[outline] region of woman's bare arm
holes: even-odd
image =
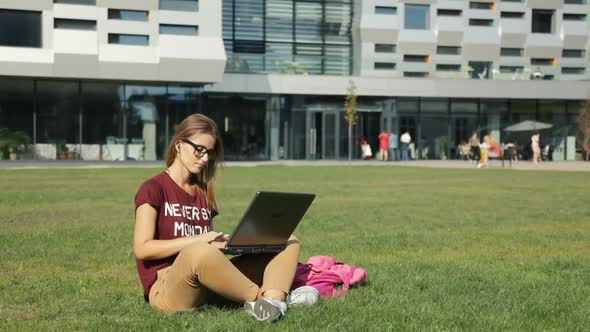
[[[187,246],[200,241],[209,243],[223,237],[223,233],[215,232],[210,232],[196,236],[184,237],[168,240],[158,240],[154,239],[156,226],[157,212],[153,207],[146,203],[137,208],[136,213],[134,235],[134,251],[136,258],[149,260],[166,258],[178,253]]]

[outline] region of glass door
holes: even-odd
[[[400,149],[402,160],[409,159],[415,159],[418,157],[417,150],[418,133],[417,118],[419,111],[419,103],[418,99],[410,98],[404,98],[399,100],[398,105],[398,120],[399,127],[398,136],[401,137],[406,132],[408,132],[411,138],[411,142],[404,153],[404,148],[400,140]]]
[[[307,158],[313,160],[322,158],[322,125],[323,123],[322,112],[307,112],[307,140],[306,138],[307,146]]]
[[[339,145],[339,127],[338,120],[339,122],[338,112],[330,111],[332,112],[324,112],[322,121],[323,123],[323,134],[322,149],[323,153],[322,155],[322,159],[338,159]]]
[[[420,111],[420,124],[419,151],[419,159],[423,160],[436,159],[449,159],[449,152],[448,103],[446,99],[422,99]]]
[[[307,153],[308,159],[339,159],[339,154],[340,120],[338,111],[312,111],[307,113],[307,120],[308,126],[307,135]]]

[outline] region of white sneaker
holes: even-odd
[[[293,306],[312,305],[318,302],[320,297],[319,292],[316,288],[309,286],[302,286],[292,291],[291,291],[286,300],[287,306]]]
[[[276,321],[280,319],[286,314],[287,310],[287,306],[284,302],[270,299],[266,299],[262,298],[257,300],[254,302],[245,302],[244,305],[245,310],[257,320],[259,321],[272,322]]]

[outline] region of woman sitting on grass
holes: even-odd
[[[192,114],[182,121],[172,139],[167,151],[166,170],[145,182],[139,189],[135,198],[135,209],[134,251],[145,298],[155,309],[168,313],[190,311],[207,304],[223,304],[230,301],[244,304],[247,312],[260,321],[276,321],[286,313],[287,305],[312,304],[317,300],[317,291],[305,286],[288,294],[296,271],[300,248],[298,240],[294,237],[290,238],[284,250],[277,254],[258,254],[242,255],[229,259],[217,248],[225,246],[226,237],[223,233],[212,231],[212,220],[218,213],[214,189],[217,170],[223,158],[223,148],[216,124],[210,119],[200,114]]]
[[[364,160],[368,160],[372,159],[372,153],[371,148],[366,139],[364,138],[363,137],[360,141],[361,153],[363,161]]]

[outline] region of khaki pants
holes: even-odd
[[[251,254],[236,256],[230,260],[218,249],[211,245],[204,243],[196,243],[187,247],[180,252],[172,265],[157,272],[157,279],[149,292],[149,303],[157,310],[168,313],[190,311],[206,304],[219,304],[228,300],[239,303],[256,300],[267,290],[279,290],[287,294],[293,281],[299,256],[300,246],[298,241],[294,237],[287,242],[286,249],[277,254]]]

